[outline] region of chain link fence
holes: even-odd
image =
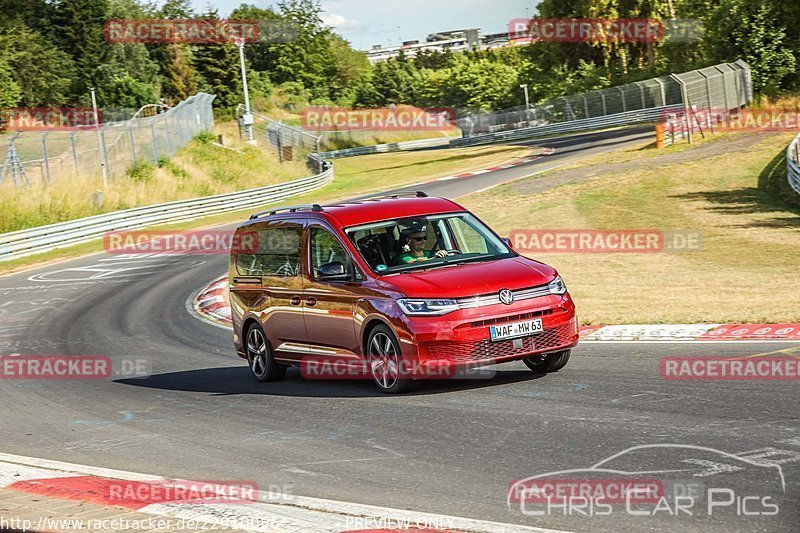
[[[734,63],[727,63],[681,74],[666,76],[571,96],[555,98],[533,106],[520,106],[496,112],[471,114],[461,118],[456,122],[466,137],[589,119],[624,113],[676,106],[683,106],[688,112],[693,106],[715,112],[729,111],[752,103],[753,95],[750,69],[744,61],[740,60]]]
[[[88,127],[60,130],[18,131],[0,136],[0,184],[11,183],[19,187],[38,182],[47,183],[65,176],[94,176],[101,175],[106,179],[122,176],[137,162],[157,163],[160,158],[172,156],[200,132],[211,130],[213,126],[213,95],[198,93],[172,108],[151,116],[136,116],[129,120],[103,123],[100,128]]]
[[[256,122],[254,127],[263,131],[264,138],[276,151],[281,162],[299,160],[305,158],[310,168],[318,172],[323,172],[329,164],[323,160],[321,148],[321,137],[313,135],[299,128],[288,125],[260,114],[251,112]],[[241,134],[242,123],[241,118],[245,112],[240,105],[237,109],[237,116],[239,120]]]

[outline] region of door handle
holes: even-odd
[[[305,304],[312,307],[316,305],[317,301],[315,298],[311,297],[307,298]]]
[[[290,301],[291,305],[295,305],[296,306],[300,305],[301,301],[301,298],[298,296],[292,296],[290,299]]]
[[[254,285],[261,286],[262,282],[260,277],[234,277],[233,280],[234,284],[249,285]]]

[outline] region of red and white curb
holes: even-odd
[[[191,299],[187,306],[196,314],[205,320],[228,328],[232,327],[231,310],[228,295],[229,286],[227,275],[214,280],[206,285],[195,295]]]
[[[480,533],[510,533],[514,532],[559,533],[552,530],[451,516],[297,496],[285,496],[276,504],[274,494],[254,490],[251,498],[246,501],[215,503],[164,501],[137,501],[135,497],[122,501],[109,499],[123,487],[124,493],[155,495],[176,494],[165,489],[169,487],[203,487],[203,495],[220,496],[214,500],[226,500],[235,491],[215,482],[212,494],[207,492],[209,482],[167,479],[163,477],[0,453],[0,488],[63,500],[90,502],[105,506],[115,506],[141,513],[206,525],[204,529],[223,528],[263,532],[286,532],[331,533],[349,530],[385,528],[413,531],[423,529],[436,531]]]
[[[436,181],[444,181],[463,178],[466,178],[489,173],[507,169],[530,163],[542,158],[543,157],[555,153],[555,148],[547,148],[543,154],[538,156],[525,158],[505,164],[467,172],[455,175],[438,178]]]
[[[784,324],[675,324],[653,325],[624,325],[582,326],[580,332],[582,341],[612,342],[617,341],[640,341],[699,342],[728,341],[732,342],[755,341],[800,341],[800,324],[794,323]]]
[[[800,341],[800,323],[785,323],[783,324],[684,324],[606,325],[582,326],[580,330],[581,342],[613,342],[618,341],[659,342],[696,342],[729,341],[733,342],[754,341]],[[191,302],[191,308],[202,318],[213,323],[227,328],[231,327],[231,311],[227,294],[228,288],[226,276],[214,280],[198,292]]]

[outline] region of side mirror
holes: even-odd
[[[514,249],[512,243],[511,239],[509,238],[503,237],[502,240],[507,246],[513,250]]]
[[[318,279],[329,281],[346,281],[350,280],[350,275],[346,272],[345,265],[340,262],[336,261],[318,266],[317,275]]]

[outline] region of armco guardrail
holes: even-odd
[[[0,235],[0,262],[98,239],[108,232],[140,228],[153,225],[191,220],[209,215],[272,203],[289,197],[318,189],[332,181],[334,177],[333,165],[325,161],[325,170],[320,174],[281,184],[243,191],[124,210]]]
[[[798,135],[789,146],[787,150],[787,158],[788,180],[791,187],[796,193],[800,194],[800,135]]]
[[[439,137],[425,139],[406,141],[369,146],[357,147],[346,149],[324,152],[320,155],[325,159],[332,159],[357,156],[378,153],[386,153],[390,152],[450,146],[451,142],[461,138],[457,137]]]
[[[564,122],[548,125],[543,125],[468,137],[454,140],[450,144],[454,147],[472,146],[513,140],[530,139],[564,133],[596,129],[601,129],[657,121],[665,114],[684,110],[682,105],[674,105],[611,115],[601,117]]]

